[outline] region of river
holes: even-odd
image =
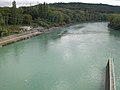
[[[115,70],[116,80],[116,84],[117,90],[119,90],[120,86],[120,52],[120,32],[108,29],[107,25],[109,24],[106,22],[96,22],[94,23],[87,23],[72,25],[73,26],[59,28],[50,33],[41,35],[30,39],[19,42],[0,48],[0,90],[104,90],[105,85],[105,68],[107,61],[110,56],[114,57]]]

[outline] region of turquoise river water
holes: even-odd
[[[120,32],[118,31],[111,30],[107,28],[108,23],[106,22],[96,22],[94,23],[90,23],[78,24],[66,27],[64,27],[57,29],[50,33],[41,35],[30,39],[19,42],[0,48],[0,90],[104,90],[105,85],[105,68],[107,61],[111,54],[111,52],[114,59],[115,70],[116,80],[116,84],[117,90],[119,90],[120,86],[120,52]]]

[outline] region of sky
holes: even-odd
[[[60,2],[67,2],[65,3],[70,2],[78,2],[91,3],[101,3],[106,4],[113,5],[117,6],[115,5],[120,6],[120,0],[15,0],[17,2],[17,6],[25,6],[25,5],[29,6],[30,4],[33,5],[38,4],[36,3],[41,3],[45,2],[49,3]],[[0,7],[7,6],[11,6],[11,3],[13,0],[0,0]]]

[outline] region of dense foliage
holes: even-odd
[[[120,30],[120,14],[114,14],[110,16],[109,19],[110,22],[108,26],[111,28],[118,30]]]
[[[14,32],[19,32],[18,29],[15,29],[12,31],[9,30],[12,30],[10,27],[16,27],[19,25],[27,25],[38,26],[42,26],[48,28],[55,26],[58,26],[73,23],[89,22],[100,21],[106,21],[109,14],[114,13],[120,13],[120,7],[116,6],[105,5],[101,4],[94,4],[76,3],[58,3],[48,4],[44,2],[43,4],[39,4],[34,6],[24,7],[22,7],[16,8],[16,3],[14,0],[12,3],[12,7],[0,7],[0,36],[1,36],[5,33],[10,32],[16,31]],[[8,33],[10,34],[12,33]]]
[[[108,14],[113,13],[120,13],[120,6],[113,6],[105,4],[98,4],[84,3],[74,2],[70,2],[72,3],[54,3],[49,5],[52,6],[53,6],[57,8],[64,8],[72,10],[78,10],[87,11],[85,10],[89,11],[92,11],[102,13],[110,13]]]

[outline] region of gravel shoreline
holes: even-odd
[[[43,33],[48,33],[60,27],[53,27],[49,29],[39,29],[39,30],[36,28],[33,29],[29,31],[18,34],[16,34],[4,37],[0,39],[0,47],[2,47],[16,42],[28,39],[39,35]]]

